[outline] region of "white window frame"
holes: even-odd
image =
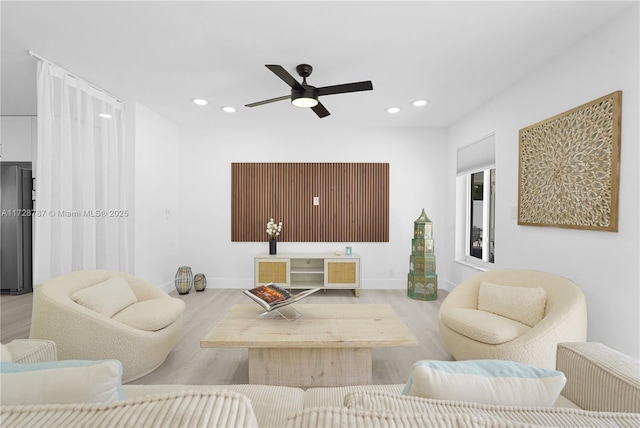
[[[495,190],[491,196],[491,171],[495,170],[494,151],[494,134],[490,135],[468,145],[458,149],[457,160],[458,164],[456,182],[456,223],[455,258],[456,262],[484,271],[493,269],[495,263],[490,260],[491,254],[491,238],[493,235],[493,252],[495,252],[495,223],[491,229],[491,219],[496,214],[490,212],[491,202],[491,197],[495,198]],[[483,216],[482,259],[471,255],[470,247],[471,235],[472,174],[483,171]]]

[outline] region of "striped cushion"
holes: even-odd
[[[288,418],[285,428],[311,428],[324,427],[331,428],[335,427],[364,428],[432,428],[436,427],[461,428],[481,427],[486,428],[531,428],[530,425],[471,415],[439,414],[427,414],[423,413],[405,414],[368,411],[360,409],[350,409],[334,407],[319,407],[317,408],[310,408]]]
[[[596,412],[569,408],[504,406],[487,404],[467,403],[393,394],[385,392],[352,392],[345,397],[345,407],[396,414],[409,414],[420,413],[450,415],[463,415],[472,416],[511,423],[518,423],[548,426],[578,428],[613,427],[640,427],[640,414],[626,413]]]
[[[3,406],[0,411],[0,424],[3,428],[44,427],[89,427],[93,428],[122,427],[143,427],[147,428],[162,427],[257,427],[257,422],[250,402],[246,397],[230,391],[180,391],[173,393],[146,396],[136,399],[106,404],[86,404]]]
[[[57,360],[57,347],[54,341],[39,339],[16,339],[6,345],[11,353],[12,361],[16,363],[36,363]]]
[[[246,397],[250,400],[253,411],[261,427],[267,427],[280,428],[284,426],[286,417],[297,412],[303,408],[303,402],[304,390],[292,387],[259,385],[251,384],[227,385],[138,385],[129,384],[122,386],[127,399],[138,398],[153,394],[173,392],[181,390],[221,390],[232,391]],[[342,405],[343,393],[340,403]]]
[[[600,343],[588,343],[576,342],[558,344],[557,356],[557,369],[565,373],[569,381],[562,394],[582,408],[595,411],[626,412],[640,413],[640,360],[631,357],[614,350]]]
[[[329,407],[342,407],[344,404],[344,399],[347,394],[351,392],[362,391],[383,391],[400,394],[405,386],[405,384],[392,384],[388,385],[353,385],[341,387],[316,387],[307,389],[304,395],[304,408],[318,407],[322,406]]]

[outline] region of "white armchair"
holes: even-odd
[[[584,294],[576,284],[566,278],[543,272],[530,270],[507,269],[485,272],[471,276],[454,288],[444,300],[439,311],[439,322],[441,337],[456,360],[481,359],[497,359],[510,360],[552,369],[556,368],[556,354],[557,344],[561,342],[584,342],[587,338],[587,312]],[[525,312],[527,301],[522,301],[522,306],[512,305],[511,312],[516,312],[516,316],[511,318],[487,311],[479,309],[479,295],[482,282],[506,286],[535,288],[542,287],[547,300],[542,302],[541,320],[528,324],[517,321],[519,309]],[[499,294],[495,304],[501,305]]]
[[[35,288],[34,293],[30,338],[51,340],[56,342],[59,360],[77,359],[90,360],[115,359],[121,361],[123,368],[123,382],[129,382],[147,374],[162,364],[176,344],[182,323],[184,304],[182,300],[170,297],[167,293],[141,279],[126,273],[106,270],[91,270],[74,272],[56,277]],[[124,279],[129,301],[126,307],[110,317],[73,300],[79,291],[103,284],[111,284],[114,279],[122,284]],[[104,294],[94,299],[94,303],[104,304]],[[108,293],[118,288],[102,287]],[[116,299],[127,302],[117,295]]]

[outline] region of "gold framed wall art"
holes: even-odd
[[[618,204],[620,157],[621,109],[622,91],[617,91],[520,130],[519,139],[518,225],[556,227],[618,232]]]

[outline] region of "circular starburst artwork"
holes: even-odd
[[[621,92],[618,91],[526,128],[520,130],[519,191],[518,224],[524,225],[547,226],[617,231],[617,216],[619,169]]]

